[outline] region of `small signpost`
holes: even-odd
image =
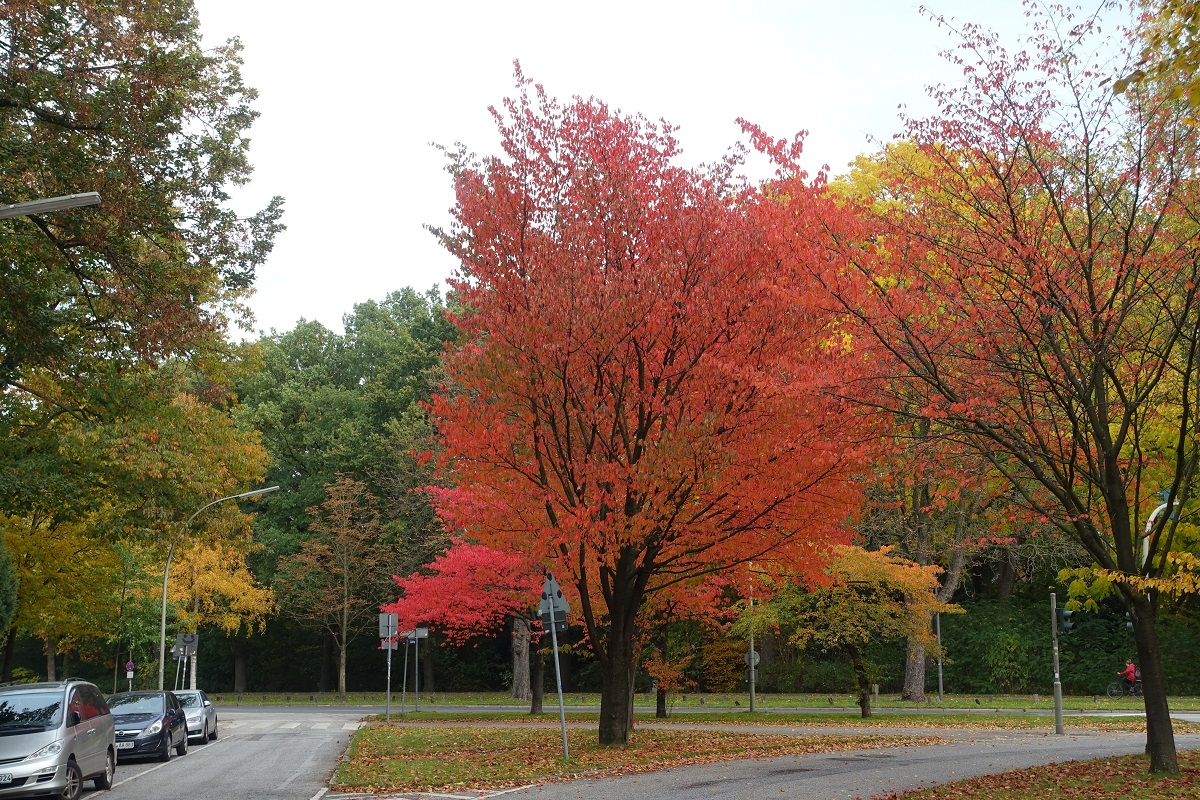
[[[181,633],[177,635],[176,643],[171,650],[171,655],[177,659],[177,664],[174,689],[179,690],[180,670],[183,662],[194,655],[198,647],[198,634],[194,633]]]
[[[565,712],[563,699],[557,637],[557,632],[566,630],[566,619],[569,608],[558,584],[548,571],[542,592],[538,612],[543,624],[551,631],[556,681],[560,710],[560,722],[562,737],[564,760],[569,760],[569,752],[565,724]]]
[[[397,646],[397,635],[398,619],[396,614],[390,613],[379,613],[379,634],[381,641],[381,647],[387,651],[386,689],[385,714],[385,723],[390,725],[390,693],[392,652]]]
[[[129,683],[129,691],[132,691],[132,681],[134,677],[135,666],[133,661],[129,660],[126,665],[127,679]]]
[[[398,633],[398,638],[404,639],[406,644],[404,666],[404,678],[402,682],[402,701],[401,710],[404,711],[408,671],[407,666],[409,645],[415,645],[414,654],[414,674],[415,692],[414,711],[419,710],[419,639],[428,638],[429,632],[428,627],[419,627],[412,630]]]

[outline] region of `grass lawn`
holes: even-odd
[[[930,703],[915,703],[896,699],[894,695],[881,694],[875,707],[881,709],[926,708],[963,709],[1053,709],[1051,695],[947,695],[940,704],[933,693]],[[385,705],[385,692],[352,692],[345,695],[309,692],[305,693],[218,693],[209,695],[218,705]],[[758,694],[755,702],[761,709],[852,709],[857,707],[856,697],[846,694]],[[420,695],[420,708],[427,709],[443,706],[528,706],[521,701],[515,701],[505,693],[424,693]],[[668,710],[715,709],[747,710],[750,698],[746,693],[672,695],[669,699]],[[1064,709],[1071,712],[1142,710],[1141,699],[1113,700],[1104,695],[1065,696]],[[599,695],[592,693],[568,693],[563,697],[566,706],[599,706]],[[1200,697],[1171,697],[1169,703],[1172,710],[1200,710]],[[653,711],[656,698],[651,694],[635,695],[635,706],[640,712]],[[557,698],[552,692],[545,696],[545,708],[557,707]],[[393,690],[391,701],[394,708],[399,708],[401,693]],[[410,691],[405,699],[407,707],[411,709],[414,698]]]
[[[1182,775],[1176,779],[1148,775],[1148,759],[1143,755],[1105,758],[1092,761],[1055,764],[1008,772],[890,796],[886,800],[1007,800],[1025,800],[1029,798],[1087,798],[1091,800],[1161,800],[1200,797],[1200,751],[1179,752]]]
[[[846,750],[943,743],[940,738],[872,735],[802,737],[691,730],[636,730],[628,748],[599,748],[594,729],[567,729],[570,761],[563,761],[561,731],[556,727],[378,726],[362,729],[354,737],[345,760],[332,775],[331,788],[336,791],[448,791],[467,788],[502,788],[544,781],[589,776],[630,774],[686,764]]]
[[[1054,717],[1024,713],[965,714],[950,712],[935,714],[914,714],[892,713],[875,715],[868,718],[843,713],[729,712],[682,712],[661,720],[650,716],[637,716],[635,726],[680,724],[684,725],[703,724],[749,726],[849,726],[871,728],[924,728],[1054,730]],[[473,713],[426,711],[401,713],[393,713],[392,721],[467,724],[559,724],[558,711],[548,711],[540,715],[510,712],[485,712]],[[1141,732],[1145,730],[1145,719],[1135,716],[1125,717],[1085,716],[1064,716],[1064,728],[1069,730]],[[564,716],[571,723],[598,723],[599,715],[595,712],[569,712]],[[1200,724],[1174,720],[1173,727],[1176,733],[1200,733]],[[373,715],[366,719],[383,723],[384,715]]]

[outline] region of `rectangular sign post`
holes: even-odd
[[[569,752],[565,724],[565,713],[561,681],[561,675],[557,639],[557,632],[567,628],[566,618],[569,608],[559,586],[552,575],[548,571],[539,606],[539,614],[544,624],[548,626],[551,632],[556,681],[559,703],[564,760],[569,760]]]
[[[392,650],[394,650],[398,624],[397,614],[392,613],[379,613],[379,632],[381,640],[381,645],[387,652],[385,715],[385,724],[390,724],[390,695]]]

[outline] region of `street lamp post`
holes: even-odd
[[[98,192],[86,192],[82,193],[16,203],[10,205],[0,206],[0,220],[22,216],[34,215],[66,210],[98,204],[102,201]]]
[[[158,664],[158,689],[162,690],[164,686],[164,672],[166,645],[166,630],[167,596],[169,572],[174,550],[182,534],[187,531],[190,525],[199,514],[208,508],[221,502],[264,494],[278,490],[280,486],[273,486],[219,498],[199,507],[180,528],[175,535],[169,548],[163,577],[160,634],[160,648]]]

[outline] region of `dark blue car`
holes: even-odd
[[[119,759],[152,755],[163,761],[170,761],[172,748],[178,756],[187,752],[188,736],[185,713],[174,693],[167,691],[137,691],[115,694],[108,698],[108,705],[111,710],[116,730],[116,748]]]

